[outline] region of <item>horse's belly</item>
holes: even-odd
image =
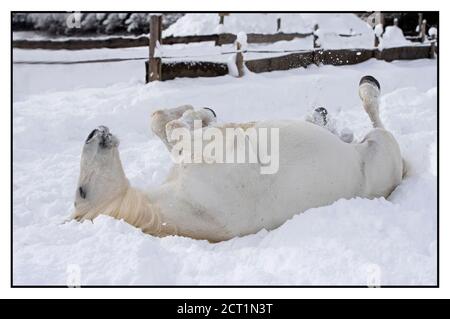
[[[184,202],[190,202],[189,213],[209,219],[210,232],[224,232],[230,237],[254,233],[262,229],[273,229],[279,226],[294,215],[310,208],[328,205],[341,198],[351,198],[360,194],[363,180],[359,156],[352,145],[344,143],[338,138],[322,128],[307,123],[294,121],[277,123],[259,123],[263,127],[276,127],[280,128],[279,143],[279,170],[273,174],[261,174],[260,164],[201,164],[189,165],[180,171],[178,195]]]

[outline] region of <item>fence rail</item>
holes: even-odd
[[[149,45],[149,36],[141,36],[136,38],[118,37],[102,39],[78,39],[56,40],[13,40],[13,48],[27,49],[68,50],[96,49],[99,48],[118,48],[141,47]],[[164,45],[185,44],[212,41],[215,45],[232,44],[236,39],[236,35],[229,33],[221,33],[221,34],[186,36],[173,36],[165,37],[161,40]],[[314,35],[311,33],[286,33],[280,32],[273,34],[262,34],[250,33],[247,35],[249,43],[273,43],[279,41],[287,41],[299,38],[304,38]],[[345,37],[348,35],[340,35]]]
[[[131,38],[122,37],[102,39],[79,39],[57,40],[13,40],[12,44],[13,48],[28,49],[64,50],[79,50],[86,49],[109,48],[120,48],[139,47],[148,46],[149,40],[147,36],[141,36],[143,37]]]

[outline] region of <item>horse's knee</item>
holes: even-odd
[[[151,130],[152,130],[154,134],[155,134],[162,139],[165,134],[165,126],[168,121],[167,120],[167,116],[163,110],[158,110],[153,113],[151,117]]]
[[[158,110],[152,113],[151,118],[151,130],[160,138],[166,143],[167,138],[166,137],[166,124],[171,121],[178,119],[188,110],[193,109],[192,105],[183,105],[178,107]]]
[[[169,122],[168,122],[165,127],[165,133],[168,138],[169,143],[170,142],[173,142],[172,136],[172,132],[176,129],[182,129],[190,132],[191,130],[191,128],[184,122],[180,120],[174,120]]]

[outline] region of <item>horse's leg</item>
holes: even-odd
[[[353,132],[347,128],[342,129],[342,131],[338,132],[334,119],[330,119],[329,113],[326,108],[322,107],[317,107],[310,116],[308,114],[305,118],[306,121],[317,125],[323,127],[329,131],[333,134],[337,136],[344,142],[349,143],[353,142],[354,138]]]
[[[175,120],[179,118],[188,110],[192,110],[194,108],[190,105],[184,105],[175,108],[160,110],[154,112],[151,117],[151,129],[163,142],[170,151],[171,147],[168,141],[166,133],[166,124],[171,121]]]
[[[359,93],[365,110],[368,114],[374,128],[365,136],[361,143],[355,145],[356,149],[360,152],[364,170],[366,193],[373,197],[383,196],[387,197],[400,182],[404,173],[404,167],[399,146],[395,138],[384,126],[379,115],[379,104],[380,86],[377,80],[371,76],[365,76],[360,80]]]
[[[380,85],[378,81],[372,76],[365,76],[361,78],[359,86],[359,95],[363,103],[363,107],[368,114],[374,128],[385,128],[379,116],[379,105]]]
[[[174,129],[182,128],[191,131],[198,128],[203,128],[211,125],[211,124],[216,122],[216,113],[212,109],[208,108],[201,108],[203,109],[193,110],[191,109],[184,112],[180,118],[173,120],[167,123],[165,127],[165,131],[168,143],[168,149],[171,150],[173,146],[177,141],[170,138]],[[198,121],[198,127],[195,126],[195,121]]]
[[[363,102],[363,105],[371,120],[374,128],[378,128],[385,129],[383,124],[379,116],[379,105],[380,85],[378,81],[374,77],[370,76],[364,76],[360,81],[359,94]],[[404,178],[407,173],[407,168],[406,163],[404,159],[402,159],[402,174]]]
[[[211,125],[212,123],[216,122],[217,116],[214,110],[208,107],[201,108],[203,109],[196,111],[201,113],[199,113],[199,114],[202,120],[203,127]]]

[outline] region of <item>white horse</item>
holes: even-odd
[[[346,143],[323,127],[300,120],[269,121],[241,124],[213,125],[215,117],[211,109],[194,112],[190,106],[155,112],[152,117],[152,128],[170,150],[173,146],[167,137],[171,128],[186,125],[186,119],[201,119],[205,126],[213,126],[223,130],[229,127],[279,128],[279,169],[276,174],[266,175],[260,174],[260,163],[234,164],[209,163],[191,164],[175,164],[167,180],[155,190],[144,192],[131,187],[124,173],[118,151],[118,141],[105,126],[97,128],[88,137],[82,150],[80,176],[76,193],[75,208],[72,218],[80,221],[93,219],[100,214],[108,215],[125,221],[154,236],[177,235],[212,241],[220,241],[257,232],[262,229],[271,230],[278,227],[293,216],[312,208],[331,204],[341,198],[362,197],[366,198],[387,197],[403,179],[403,163],[398,144],[392,134],[384,128],[379,116],[378,100],[380,92],[379,82],[371,76],[364,76],[360,82],[359,93],[365,110],[372,121],[373,128],[360,143]]]

